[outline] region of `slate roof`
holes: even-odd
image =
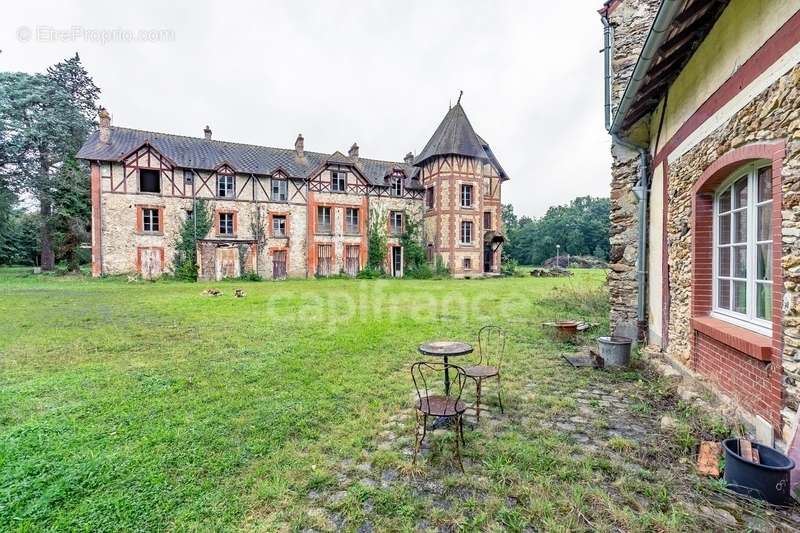
[[[99,132],[92,133],[78,152],[77,157],[85,160],[119,161],[146,142],[180,167],[208,170],[214,170],[225,162],[237,172],[269,175],[280,169],[292,178],[310,178],[314,171],[327,162],[350,165],[356,168],[374,185],[389,185],[384,178],[395,168],[401,168],[409,178],[415,177],[420,169],[404,163],[360,158],[356,161],[338,152],[327,154],[305,151],[303,158],[298,157],[294,149],[284,149],[169,134],[112,126],[110,144],[99,142]],[[422,188],[417,180],[408,180],[406,188]]]
[[[415,165],[420,166],[427,160],[435,156],[452,155],[459,155],[477,158],[490,161],[494,164],[502,177],[507,180],[507,176],[486,142],[474,130],[460,102],[450,109],[422,151],[414,161]]]

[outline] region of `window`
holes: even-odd
[[[392,178],[392,181],[390,190],[390,194],[397,197],[402,196],[403,192],[403,186],[402,177],[396,176]]]
[[[332,272],[333,268],[332,245],[330,244],[319,244],[317,250],[318,254],[317,275],[322,276],[329,276]]]
[[[428,263],[433,264],[434,260],[434,246],[431,242],[427,245],[426,254],[426,258]]]
[[[218,231],[219,235],[234,235],[234,213],[228,212],[220,212],[218,216],[219,224]]]
[[[484,178],[484,196],[491,196],[491,190],[492,182],[491,178]]]
[[[472,207],[473,185],[461,185],[461,207],[468,208]]]
[[[272,201],[277,201],[284,202],[288,200],[288,181],[283,179],[272,179]]]
[[[462,221],[461,226],[461,244],[472,244],[473,223],[470,221]]]
[[[359,209],[355,208],[346,208],[345,225],[345,233],[352,234],[359,234]]]
[[[149,233],[157,233],[161,232],[160,210],[157,208],[142,208],[142,231]]]
[[[472,268],[472,263],[471,258],[468,257],[463,259],[463,266],[464,270],[471,270]]]
[[[772,307],[772,167],[750,164],[737,172],[716,194],[714,233],[715,238],[714,271],[714,314],[767,334],[771,330]]]
[[[157,193],[161,193],[161,186],[160,171],[152,169],[139,169],[139,192]]]
[[[286,237],[286,216],[282,215],[278,216],[272,216],[272,231],[273,237],[277,237],[281,238]]]
[[[218,174],[217,179],[217,196],[221,198],[230,198],[234,197],[234,176],[229,174]]]
[[[390,233],[393,235],[401,235],[403,230],[403,213],[399,211],[390,211]]]
[[[326,206],[319,206],[317,209],[317,233],[332,233],[331,212],[331,208]]]
[[[491,230],[492,228],[492,215],[491,211],[485,211],[483,217],[483,225],[485,230]]]
[[[185,209],[186,220],[192,220],[193,216],[193,210],[191,209],[187,209],[186,211]]]
[[[346,172],[342,171],[331,171],[331,188],[332,192],[346,192]]]
[[[101,177],[111,177],[112,173],[111,166],[111,164],[107,162],[102,162],[104,163],[100,163],[100,173]]]
[[[194,180],[194,174],[192,170],[188,169],[184,169],[184,183],[187,185],[192,185]]]
[[[434,187],[430,186],[431,187],[426,188],[425,204],[428,209],[433,209],[435,204],[435,200]]]

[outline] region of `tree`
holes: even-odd
[[[523,216],[518,219],[510,206],[504,206],[503,216],[506,227],[507,242],[504,248],[504,258],[513,259],[522,264],[539,264],[556,254],[556,245],[560,245],[561,253],[572,255],[594,255],[602,259],[607,259],[609,248],[609,202],[607,198],[595,198],[587,196],[576,198],[567,205],[550,207],[544,216],[538,219],[532,219]]]
[[[28,194],[37,201],[39,208],[41,263],[43,270],[52,270],[55,262],[54,231],[56,221],[52,220],[55,213],[65,212],[54,203],[61,198],[75,196],[71,194],[64,195],[65,179],[74,184],[81,180],[73,180],[75,168],[63,174],[61,168],[67,160],[73,157],[93,127],[99,90],[88,75],[77,55],[49,68],[47,74],[0,73],[0,144],[4,147],[0,168],[0,182],[19,184],[14,192]],[[80,226],[71,217],[69,226],[76,230],[69,240],[79,238],[77,230]],[[68,234],[69,228],[62,228]]]
[[[213,224],[211,212],[206,201],[202,199],[197,199],[194,204],[191,217],[187,217],[182,224],[179,236],[175,246],[174,271],[177,278],[196,282],[198,274],[197,251],[197,240],[206,237]]]
[[[79,251],[81,243],[90,239],[90,224],[91,214],[89,181],[86,177],[86,172],[74,157],[70,156],[61,167],[53,184],[53,213],[50,220],[42,222],[49,225],[49,230],[52,236],[57,256],[65,261],[70,271],[79,271],[80,259]]]

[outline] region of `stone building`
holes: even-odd
[[[109,112],[101,109],[99,130],[89,137],[77,156],[90,163],[92,214],[92,275],[138,273],[148,278],[172,271],[177,238],[187,220],[191,223],[197,200],[206,200],[214,216],[210,233],[196,236],[200,279],[236,278],[249,270],[267,278],[322,276],[343,273],[355,275],[367,265],[370,227],[386,234],[386,272],[402,277],[406,263],[401,238],[413,222],[431,263],[442,263],[456,278],[499,273],[500,247],[501,183],[508,178],[487,143],[475,133],[460,103],[451,108],[419,157],[407,154],[401,163],[360,157],[358,144],[353,144],[346,155],[338,151],[331,154],[306,151],[303,135],[298,135],[293,149],[282,149],[214,140],[207,125],[202,139],[112,126]]]
[[[789,440],[797,424],[800,370],[800,273],[800,82],[800,0],[609,0],[600,11],[606,37],[606,126],[612,136],[611,257],[609,281],[614,332],[630,336],[638,335],[688,377],[701,379],[763,433]]]

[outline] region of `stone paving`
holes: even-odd
[[[641,380],[603,379],[576,387],[573,372],[592,373],[591,369],[574,370],[556,363],[556,370],[545,379],[512,384],[504,396],[506,414],[499,413],[493,390],[486,394],[479,425],[472,407],[465,414],[466,445],[463,462],[466,473],[462,475],[454,458],[453,430],[445,429],[430,431],[420,450],[417,468],[411,468],[414,440],[414,411],[410,407],[389,416],[375,434],[374,445],[365,450],[358,460],[345,459],[329,466],[335,473],[335,484],[307,493],[309,513],[324,530],[349,530],[365,533],[377,530],[373,520],[377,502],[370,497],[354,500],[360,507],[355,514],[365,518],[355,524],[345,517],[352,514],[353,492],[370,494],[374,489],[403,491],[430,511],[430,517],[415,522],[415,531],[456,531],[464,525],[447,520],[448,513],[464,512],[467,518],[491,498],[498,499],[497,484],[474,449],[480,442],[500,438],[513,431],[523,436],[532,431],[552,432],[572,446],[577,461],[591,459],[608,461],[610,469],[647,482],[657,477],[669,480],[670,490],[666,496],[623,495],[613,477],[597,479],[609,496],[635,512],[644,512],[658,506],[654,499],[663,498],[678,511],[691,517],[692,529],[710,530],[793,531],[800,529],[800,512],[796,509],[778,509],[740,499],[724,490],[698,491],[698,485],[710,483],[694,475],[693,457],[689,454],[667,462],[659,451],[670,438],[661,425],[662,413],[658,411],[642,413]],[[548,395],[569,406],[565,409],[543,410],[538,407]],[[503,508],[512,510],[523,504],[514,494],[501,494]],[[584,517],[584,529],[594,529],[588,517]],[[399,462],[384,461],[385,456],[403,459]],[[535,531],[529,525],[512,529]]]

